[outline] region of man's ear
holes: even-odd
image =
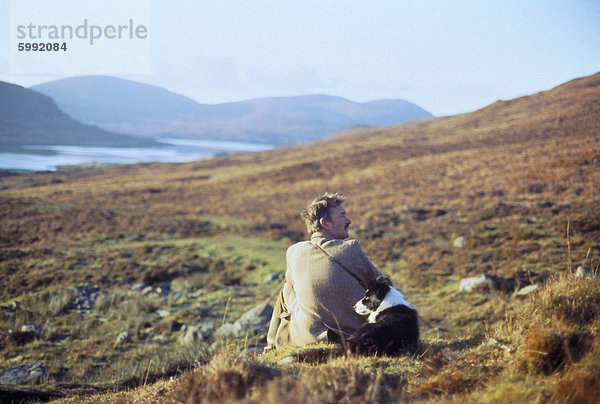
[[[320,224],[322,229],[327,229],[328,226],[327,223],[326,219],[322,218],[319,219],[319,224]]]

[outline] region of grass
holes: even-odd
[[[312,145],[283,148],[271,152],[228,156],[185,164],[152,164],[0,177],[0,273],[4,284],[0,291],[0,366],[43,362],[49,375],[27,395],[46,394],[67,402],[204,402],[252,401],[352,402],[587,402],[598,382],[598,277],[576,278],[570,272],[581,264],[598,273],[600,263],[599,189],[600,176],[598,76],[592,76],[537,95],[494,104],[474,113],[424,121],[391,128],[368,128]],[[327,189],[347,195],[353,237],[357,238],[374,263],[391,278],[423,316],[421,350],[413,357],[339,357],[320,363],[279,363],[292,349],[260,355],[248,348],[264,344],[264,334],[226,341],[211,336],[188,345],[179,343],[185,325],[231,322],[259,302],[274,300],[285,265],[285,249],[305,236],[297,213],[308,200]],[[518,281],[546,281],[545,286],[524,299],[510,291],[468,294],[457,292],[460,278],[485,273]],[[81,312],[72,308],[78,287],[96,287],[99,291],[93,309]],[[42,326],[42,336],[18,342],[7,332],[33,322]],[[142,281],[154,291],[132,292],[132,286]],[[132,341],[116,344],[120,332],[129,331]],[[452,246],[458,236],[466,237],[462,249]],[[167,281],[170,294],[154,292]]]
[[[348,402],[459,402],[470,401],[496,403],[514,402],[591,403],[597,401],[598,363],[598,339],[573,337],[597,331],[600,319],[600,308],[574,322],[559,314],[555,321],[547,322],[546,311],[555,307],[555,296],[571,296],[569,303],[559,303],[577,313],[588,298],[600,296],[600,282],[599,278],[583,279],[566,274],[550,281],[516,310],[514,316],[484,334],[458,338],[424,338],[419,353],[411,357],[375,357],[343,356],[316,363],[304,362],[281,362],[283,358],[298,350],[289,348],[264,354],[249,353],[236,344],[226,346],[207,361],[185,372],[181,377],[169,382],[161,382],[152,387],[96,396],[99,402],[137,402],[161,385],[160,399],[172,403],[231,402],[319,402],[325,403]]]
[[[3,362],[8,365],[25,360],[43,361],[52,382],[57,383],[76,383],[83,379],[90,385],[114,386],[139,384],[148,375],[163,375],[192,366],[204,353],[208,355],[212,340],[198,342],[192,345],[179,343],[181,325],[205,321],[220,325],[223,320],[234,321],[236,315],[256,299],[268,299],[273,293],[272,287],[261,280],[266,276],[282,270],[285,244],[279,241],[260,240],[232,236],[201,239],[178,239],[143,241],[85,241],[76,245],[46,252],[52,257],[36,263],[29,250],[16,261],[38,268],[37,276],[52,272],[56,273],[66,266],[73,266],[74,273],[65,273],[71,279],[60,281],[75,284],[97,281],[100,288],[92,309],[81,314],[72,306],[77,294],[75,286],[53,286],[11,297],[4,302],[7,308],[16,300],[21,304],[14,315],[7,310],[3,330],[18,329],[25,323],[36,323],[42,325],[43,335],[24,346],[8,346],[0,352]],[[136,281],[144,281],[154,287],[165,281],[171,281],[172,294],[133,293],[130,288]],[[138,275],[119,279],[110,275],[116,268],[125,268],[138,271]],[[251,290],[247,295],[222,287],[228,277],[238,279],[233,286]],[[133,342],[120,345],[115,343],[118,333],[129,330]],[[171,313],[163,317],[157,313],[161,310]],[[228,300],[230,313],[224,311]]]
[[[572,296],[569,303],[560,303],[574,312],[591,297],[596,298],[600,293],[600,280],[576,278],[570,275],[563,275],[548,282],[544,288],[517,309],[513,317],[488,333],[462,338],[424,338],[421,351],[412,357],[373,357],[345,356],[329,359],[325,363],[295,362],[282,363],[282,359],[298,350],[289,348],[264,354],[247,353],[236,345],[228,345],[206,363],[188,371],[169,385],[169,391],[162,397],[169,402],[199,403],[204,402],[321,402],[326,403],[349,402],[460,402],[464,400],[482,402],[596,402],[598,375],[598,342],[592,338],[579,338],[588,331],[597,332],[600,316],[600,306],[596,306],[593,314],[578,318],[584,322],[561,319],[549,323],[544,310],[554,307],[553,296]],[[131,399],[136,398],[137,392],[131,392]],[[546,324],[540,332],[539,324]],[[532,307],[542,309],[532,312]]]

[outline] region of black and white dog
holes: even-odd
[[[308,361],[320,361],[343,354],[348,351],[360,354],[374,354],[393,355],[403,353],[413,353],[418,349],[419,333],[417,312],[398,290],[393,287],[389,278],[384,276],[379,277],[367,285],[365,296],[354,305],[354,310],[359,314],[369,316],[366,323],[359,328],[349,337],[344,339],[337,333],[330,329],[328,333],[328,341],[337,345],[331,348],[309,348],[285,358],[281,361],[291,361],[295,360]]]
[[[357,313],[363,315],[368,315],[368,321],[343,342],[354,352],[368,354],[383,354],[392,355],[403,352],[414,352],[417,348],[419,337],[419,333],[417,312],[398,290],[393,287],[389,278],[384,276],[380,276],[367,286],[365,296],[355,304],[354,308]]]

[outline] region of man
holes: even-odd
[[[366,284],[382,274],[371,262],[357,241],[348,239],[348,229],[351,222],[343,205],[345,199],[338,194],[326,193],[314,200],[302,210],[301,214],[312,240],[297,243],[288,248],[286,256],[287,262],[286,278],[274,310],[267,337],[267,349],[288,345],[298,346],[327,340],[328,333],[344,338],[349,336],[365,322],[365,318],[354,312],[353,305],[364,296]]]

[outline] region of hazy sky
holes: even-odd
[[[190,97],[201,103],[215,103],[259,97],[321,93],[342,96],[358,102],[386,98],[401,98],[415,103],[438,116],[472,111],[500,99],[508,99],[548,89],[571,79],[600,72],[600,0],[507,0],[503,1],[345,0],[132,0],[128,1],[100,0],[0,0],[0,80],[27,86],[64,77],[89,74],[107,74],[156,85]],[[18,26],[64,24],[75,27],[85,20],[115,35],[111,27],[130,21],[147,29],[145,38],[127,39],[127,27],[121,39],[98,38],[92,46],[84,39],[54,40],[69,45],[67,52],[17,52],[18,42],[36,42],[29,37],[16,39]]]

